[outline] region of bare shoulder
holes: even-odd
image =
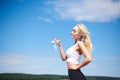
[[[85,46],[83,42],[80,41],[77,43],[79,47],[83,54],[87,54],[90,53]]]
[[[85,47],[83,42],[79,41],[78,43],[77,41],[77,45],[80,47]]]
[[[79,47],[82,52],[87,51],[87,50],[83,42],[80,41],[78,42],[77,43]]]

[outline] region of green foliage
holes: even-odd
[[[120,78],[113,77],[109,77],[99,76],[87,76],[87,80],[120,80]]]
[[[28,74],[14,73],[2,73],[4,74],[0,74],[0,80],[69,80],[68,76],[64,75],[36,75]],[[87,80],[120,80],[120,78],[110,77],[104,77],[100,76],[102,77],[92,76],[87,76]]]

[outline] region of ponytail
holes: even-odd
[[[84,44],[89,51],[91,51],[92,47],[92,45],[91,40],[89,34],[86,34],[86,36],[84,40]]]
[[[80,35],[81,33],[82,35],[82,39],[81,39],[84,43],[85,47],[90,51],[91,51],[92,47],[91,39],[90,38],[89,33],[85,25],[83,24],[77,24],[76,26],[78,27]]]

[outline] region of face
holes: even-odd
[[[78,27],[75,26],[72,30],[71,35],[72,38],[76,39],[80,37],[79,30],[78,32]]]

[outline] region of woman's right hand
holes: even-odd
[[[59,47],[60,45],[61,47],[61,43],[60,40],[56,38],[55,41]]]
[[[55,39],[56,44],[59,46],[59,49],[62,61],[65,61],[67,58],[66,54],[65,54],[60,41],[59,39]]]

